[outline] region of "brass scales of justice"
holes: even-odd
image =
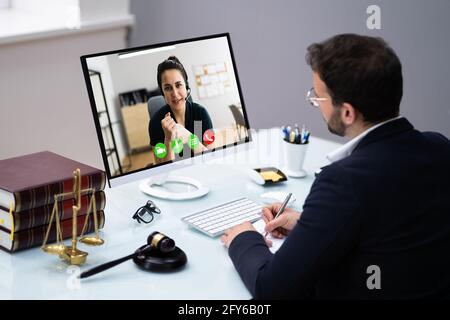
[[[92,246],[98,246],[103,244],[104,240],[100,238],[99,234],[95,195],[95,190],[91,188],[81,190],[81,176],[80,169],[76,169],[73,173],[73,191],[54,195],[54,203],[48,227],[41,247],[44,252],[57,255],[71,265],[81,265],[86,262],[86,260],[88,253],[77,249],[77,244],[78,240],[77,233],[77,223],[78,213],[81,208],[81,195],[91,193],[90,199],[84,224],[79,241],[84,244]],[[58,201],[70,195],[75,199],[76,205],[72,206],[72,238],[70,246],[65,246],[63,241],[58,206]],[[93,211],[94,228],[95,236],[83,236],[87,228],[91,211]],[[55,220],[56,230],[56,244],[47,244],[48,239],[52,225],[54,219]]]

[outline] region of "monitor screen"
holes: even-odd
[[[110,181],[117,178],[183,161],[251,141],[248,121],[232,50],[229,33],[192,39],[188,39],[140,47],[86,55],[81,58],[84,73],[106,172]]]

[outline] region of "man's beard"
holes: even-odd
[[[332,115],[330,119],[327,123],[328,130],[332,133],[342,137],[345,136],[346,127],[340,117],[340,108],[336,107],[333,107],[333,110]]]

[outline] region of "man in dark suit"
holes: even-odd
[[[320,110],[331,132],[351,139],[348,143],[328,156],[330,162],[317,177],[304,204],[302,213],[288,209],[275,220],[274,216],[281,204],[275,204],[263,210],[266,229],[276,237],[287,237],[280,249],[274,255],[270,252],[265,239],[248,222],[228,230],[221,239],[229,249],[229,255],[246,286],[255,298],[395,299],[441,298],[450,297],[450,141],[441,134],[417,131],[405,118],[399,116],[399,107],[403,92],[402,67],[397,55],[382,39],[344,33],[308,47],[307,60],[312,69],[314,87],[308,92],[307,100]]]

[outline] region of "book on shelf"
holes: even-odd
[[[119,98],[120,106],[123,107],[127,107],[142,103],[147,103],[147,90],[144,88],[136,90],[122,93],[119,94]]]
[[[3,229],[12,230],[16,232],[48,224],[50,220],[54,204],[46,205],[19,212],[13,212],[10,214],[9,209],[0,207],[0,225]],[[58,201],[58,214],[59,220],[72,219],[72,206],[76,205],[76,200],[73,198],[64,200]],[[94,194],[96,209],[97,211],[104,210],[106,202],[104,191],[99,191]],[[81,207],[79,211],[79,215],[86,215],[88,209],[92,194],[86,194],[81,196],[80,201]],[[93,209],[91,207],[91,214]]]
[[[0,248],[10,253],[42,245],[49,225],[43,225],[34,228],[12,233],[11,231],[4,229],[0,227]],[[66,239],[71,238],[72,234],[72,218],[60,221],[62,239]],[[77,237],[81,234],[87,215],[79,215],[77,218]],[[53,221],[47,241],[47,245],[56,241],[56,223]],[[86,235],[95,231],[94,224],[94,215],[92,212],[89,216],[88,224],[85,233]],[[104,227],[105,219],[104,211],[100,209],[97,213],[98,228],[101,229]]]
[[[98,169],[59,155],[49,151],[35,153],[8,159],[0,160],[0,206],[9,209],[12,203],[14,212],[19,212],[54,203],[54,194],[68,193],[73,191],[73,173],[78,167],[81,171],[81,190],[89,188],[98,191],[105,189],[106,179],[105,172]],[[64,199],[73,198],[73,195],[68,195]]]

